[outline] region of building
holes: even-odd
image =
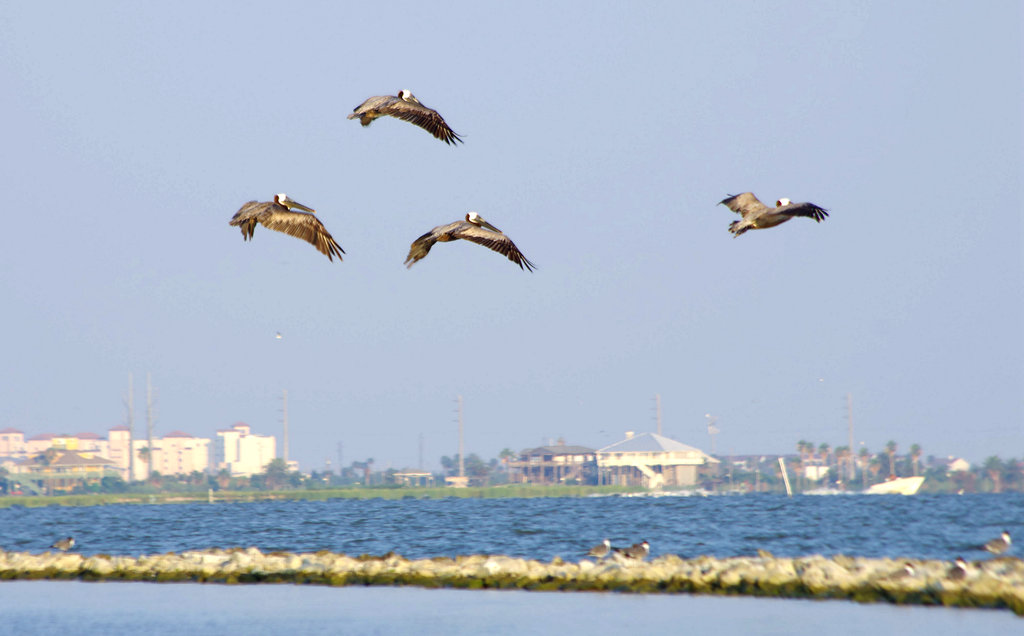
[[[0,431],[0,457],[15,459],[25,459],[28,455],[25,442],[24,433],[20,430],[8,427]]]
[[[597,464],[595,450],[587,447],[571,445],[566,445],[564,440],[560,439],[556,445],[531,448],[521,451],[517,459],[508,463],[511,481],[521,483],[546,484],[561,484],[571,481],[578,484],[597,482]]]
[[[135,456],[133,480],[140,481],[148,478],[151,471],[163,475],[188,475],[194,472],[207,472],[210,465],[210,438],[197,438],[180,431],[175,431],[161,438],[153,438],[151,449],[147,439],[136,439],[132,441]],[[125,429],[123,450],[118,455],[118,460],[125,463],[117,465],[126,475],[128,470],[126,448],[127,434]]]
[[[697,471],[700,466],[719,463],[719,461],[696,448],[654,433],[635,434],[628,430],[625,439],[595,451],[600,478],[600,483],[655,488],[666,486],[694,486],[697,482]]]
[[[49,494],[64,494],[73,492],[76,488],[99,484],[105,476],[113,476],[117,474],[109,460],[91,453],[52,447],[30,459],[18,462],[8,477],[8,481],[22,486],[28,491]]]
[[[213,471],[228,470],[232,476],[249,476],[262,472],[265,468],[276,456],[276,440],[275,436],[252,434],[249,424],[238,422],[229,429],[217,430],[213,453]]]

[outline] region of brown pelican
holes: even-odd
[[[599,559],[606,557],[611,549],[610,539],[605,538],[602,543],[591,548],[588,552],[586,556],[595,557]]]
[[[742,220],[731,223],[728,230],[736,237],[750,229],[761,229],[773,227],[783,223],[796,216],[800,216],[812,218],[818,223],[828,216],[828,211],[813,203],[793,203],[787,198],[778,199],[775,208],[770,208],[762,203],[753,193],[747,192],[737,195],[731,195],[719,203],[742,216]]]
[[[1007,551],[1012,543],[1009,532],[1004,530],[998,538],[988,541],[982,546],[984,550],[994,554],[1001,554]]]
[[[318,218],[314,216],[315,210],[288,198],[286,194],[280,193],[274,196],[274,202],[260,202],[252,201],[245,203],[229,222],[230,226],[240,226],[244,240],[248,240],[252,238],[257,222],[270,229],[282,232],[309,242],[332,261],[335,255],[341,262],[344,251],[333,238]],[[295,212],[290,208],[296,208],[307,212]]]
[[[75,543],[75,539],[69,536],[69,537],[57,541],[49,547],[63,551],[67,551],[74,547]]]
[[[385,115],[389,115],[412,123],[428,131],[435,137],[450,145],[463,140],[450,128],[439,113],[425,106],[409,90],[400,90],[397,96],[379,96],[371,97],[355,108],[352,114],[348,115],[347,119],[359,118],[362,125],[367,126],[375,119]]]
[[[532,271],[536,266],[526,258],[509,238],[497,228],[485,220],[478,213],[470,211],[463,220],[436,227],[413,242],[405,263],[408,268],[426,256],[435,243],[464,239],[477,243],[502,254],[522,268]]]

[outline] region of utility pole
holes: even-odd
[[[855,476],[854,462],[853,429],[852,406],[852,393],[847,393],[848,436],[849,459],[848,468],[848,482],[852,482]]]
[[[716,452],[715,448],[715,436],[720,432],[716,424],[718,418],[710,414],[706,414],[707,422],[707,429],[711,442],[711,455],[715,456]]]
[[[151,377],[149,372],[146,373],[146,398],[147,402],[146,411],[147,435],[147,479],[152,479],[153,447],[153,427],[154,427]]]
[[[461,478],[465,476],[464,467],[464,433],[463,410],[463,399],[461,395],[457,395],[458,409],[458,444],[459,466],[459,477]]]
[[[289,454],[289,439],[288,416],[288,399],[287,401],[288,395],[287,389],[283,389],[283,460],[287,465]]]
[[[655,394],[656,408],[657,435],[662,436],[662,412],[660,394]]]
[[[130,372],[129,377],[129,388],[127,398],[125,402],[127,410],[128,444],[127,452],[129,461],[128,483],[134,480],[134,460],[133,437],[134,439],[133,424],[134,413],[133,406],[133,376]]]

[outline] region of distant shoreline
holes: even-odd
[[[266,501],[348,499],[404,499],[485,498],[576,497],[619,494],[642,491],[637,487],[603,486],[571,486],[504,485],[488,487],[466,488],[435,487],[431,488],[356,488],[308,490],[250,491],[214,491],[211,496],[210,492],[107,493],[47,496],[0,496],[0,508],[15,506],[33,507],[56,506],[86,506],[128,504],[225,503]]]

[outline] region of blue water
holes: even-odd
[[[672,497],[656,498],[622,497],[508,499],[441,499],[292,501],[282,502],[95,506],[0,509],[0,546],[8,550],[42,552],[56,539],[74,535],[79,554],[137,555],[199,549],[255,546],[263,551],[309,552],[327,550],[352,554],[382,554],[393,551],[410,558],[486,553],[549,560],[557,556],[574,560],[606,536],[617,546],[648,539],[654,556],[668,553],[691,557],[703,554],[723,557],[753,554],[763,548],[781,557],[813,554],[952,559],[961,554],[970,560],[985,555],[975,547],[1006,529],[1024,539],[1024,494],[948,496],[797,496]]]

